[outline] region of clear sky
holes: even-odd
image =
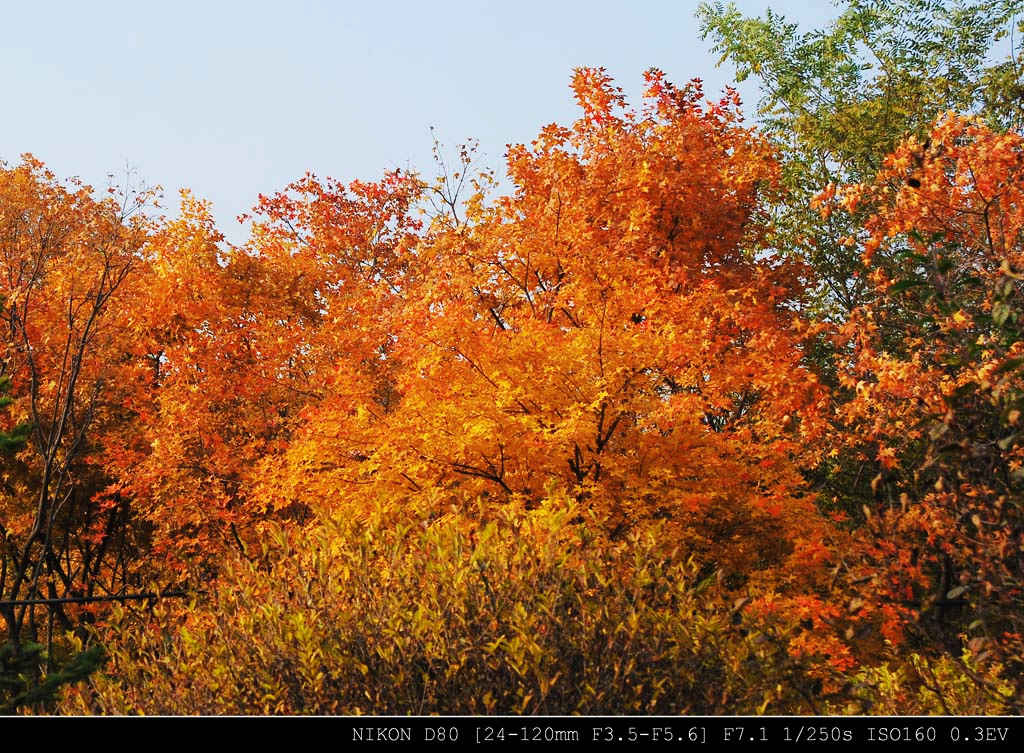
[[[170,200],[181,186],[212,202],[219,224],[230,240],[240,242],[245,234],[233,218],[250,208],[258,195],[279,189],[309,169],[323,176],[371,179],[390,167],[409,167],[432,175],[430,125],[447,144],[478,138],[487,163],[500,170],[506,144],[530,141],[544,123],[572,121],[577,116],[567,84],[574,66],[605,66],[632,98],[640,92],[643,70],[655,65],[673,81],[702,77],[710,95],[730,81],[731,67],[716,68],[708,43],[701,40],[694,15],[698,2],[536,0],[444,2],[358,2],[183,0],[171,3],[90,1],[4,4],[2,10],[3,117],[0,121],[0,158],[10,163],[29,151],[62,177],[76,175],[98,187],[131,164],[146,183],[162,185]],[[759,14],[769,6],[811,29],[837,13],[829,0],[738,1],[746,13]],[[749,84],[740,91],[753,100]]]

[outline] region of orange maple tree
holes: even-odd
[[[140,375],[132,344],[135,314],[141,296],[139,272],[146,264],[144,247],[153,223],[144,211],[153,198],[152,192],[120,193],[113,189],[104,199],[95,199],[91,187],[72,181],[61,184],[39,161],[26,154],[19,165],[0,170],[0,321],[3,325],[2,371],[12,386],[6,420],[27,427],[26,446],[5,467],[0,497],[0,597],[7,602],[1,611],[8,638],[16,643],[24,632],[35,638],[39,629],[34,599],[92,595],[118,589],[133,576],[140,544],[127,500],[99,494],[110,480],[100,459],[105,442],[128,418],[125,403]],[[63,628],[72,626],[67,607],[57,604],[49,613]]]
[[[180,218],[155,233],[150,244],[152,257],[146,281],[151,303],[140,311],[152,368],[151,380],[135,395],[145,416],[111,461],[119,492],[133,496],[147,520],[156,526],[158,549],[172,555],[214,556],[227,545],[243,549],[260,522],[276,512],[304,518],[309,510],[297,505],[285,511],[254,493],[255,474],[285,448],[302,410],[352,383],[378,385],[385,379],[379,355],[389,346],[380,318],[404,271],[397,252],[417,226],[409,211],[419,184],[398,174],[374,184],[358,182],[345,186],[309,175],[275,196],[261,198],[251,240],[244,246],[225,249],[206,205],[185,194]]]
[[[1024,265],[1021,231],[1024,227],[1024,142],[1018,134],[995,132],[972,120],[950,114],[937,121],[927,140],[908,139],[889,157],[874,184],[827,190],[818,198],[825,212],[867,202],[876,210],[866,225],[865,261],[871,264],[877,298],[857,311],[840,336],[841,378],[849,396],[836,407],[842,429],[831,452],[854,447],[863,465],[872,469],[875,501],[863,509],[865,533],[847,560],[858,604],[876,608],[884,617],[886,635],[892,642],[960,654],[964,647],[976,655],[996,655],[1018,674],[1022,655],[1022,559],[1024,527],[1020,515],[1024,452],[1020,431],[1024,397],[1020,282]]]
[[[458,210],[440,214],[399,259],[407,269],[389,309],[387,350],[379,353],[377,369],[389,373],[387,390],[346,370],[339,389],[310,405],[284,456],[262,463],[262,493],[279,505],[362,512],[384,508],[425,521],[453,512],[482,515],[495,505],[537,506],[559,496],[577,500],[581,515],[594,515],[613,539],[648,520],[669,520],[673,545],[740,583],[789,561],[811,566],[826,558],[813,499],[805,492],[800,470],[813,460],[825,393],[801,359],[809,324],[789,305],[798,270],[760,248],[759,193],[773,190],[777,169],[768,145],[739,121],[734,93],[707,105],[698,83],[675,89],[656,70],[648,73],[645,105],[633,111],[603,70],[580,70],[572,83],[584,115],[570,128],[547,126],[531,146],[511,147],[507,160],[514,194],[492,198],[480,187]]]

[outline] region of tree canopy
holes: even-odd
[[[73,713],[1020,713],[1024,462],[1024,251],[1019,53],[1008,44],[1019,2],[848,2],[829,28],[804,33],[773,12],[754,20],[721,3],[699,10],[702,32],[742,78],[757,77],[763,96],[756,125],[743,119],[735,90],[708,97],[698,81],[676,84],[651,68],[640,103],[630,103],[604,68],[578,68],[570,79],[579,117],[506,152],[507,189],[462,146],[434,179],[400,170],[350,183],[310,173],[255,202],[246,243],[226,244],[203,201],[184,191],[177,215],[164,215],[154,191],[101,193],[54,175],[33,156],[0,168],[0,463],[0,708]]]

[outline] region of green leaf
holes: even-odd
[[[927,281],[911,278],[898,281],[890,286],[887,291],[890,294],[896,294],[911,288],[922,286],[927,284]]]
[[[991,314],[993,322],[998,326],[1003,326],[1011,314],[1011,309],[1008,305],[1001,301],[998,301],[993,305]]]
[[[1016,369],[1022,365],[1024,365],[1024,357],[1020,358],[1010,359],[999,365],[993,372],[993,374],[1001,374]]]

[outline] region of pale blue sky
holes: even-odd
[[[373,178],[393,166],[432,171],[430,125],[449,144],[476,137],[489,165],[501,169],[505,144],[530,141],[544,123],[572,121],[576,114],[567,84],[574,66],[605,66],[631,96],[639,93],[644,69],[656,65],[675,82],[701,76],[711,94],[730,81],[731,68],[717,69],[708,44],[700,39],[694,14],[697,2],[524,1],[506,2],[259,2],[97,2],[3,3],[0,69],[3,73],[3,117],[0,121],[0,159],[15,163],[22,152],[32,152],[60,176],[76,175],[98,187],[130,162],[147,183],[162,185],[169,199],[183,186],[212,201],[220,227],[236,243],[245,237],[233,217],[251,207],[259,193],[272,193],[308,170],[342,179]],[[836,14],[830,0],[738,1],[743,11],[760,14],[768,6],[812,28]],[[749,85],[740,90],[751,100],[755,92]]]

